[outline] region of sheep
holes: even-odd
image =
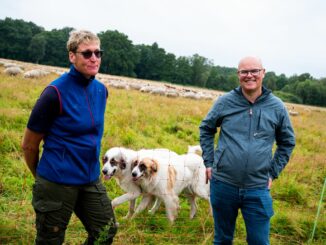
[[[24,73],[24,78],[37,78],[45,76],[49,74],[49,72],[42,70],[34,69],[36,70],[31,70]]]
[[[209,100],[213,100],[214,98],[215,97],[211,94],[206,93],[202,92],[199,92],[198,94],[200,97],[200,99]]]
[[[178,94],[177,90],[169,90],[167,91],[166,91],[165,95],[168,97],[178,97],[179,96],[179,92]]]
[[[117,81],[119,82],[113,81],[109,81],[109,86],[119,89],[127,89],[128,91],[129,87],[129,86],[126,82],[122,81]]]
[[[155,90],[155,86],[146,85],[144,86],[139,90],[142,92],[144,92],[148,93],[152,91],[154,88]]]
[[[5,73],[12,76],[15,76],[23,72],[23,71],[20,67],[16,66],[11,66],[13,67],[9,67],[4,70]]]
[[[299,114],[299,112],[291,110],[290,109],[289,114],[292,116],[298,116]]]
[[[155,87],[157,88],[153,88],[150,92],[150,94],[152,94],[165,95],[166,89],[161,87]]]
[[[4,67],[6,68],[15,67],[21,68],[19,69],[24,70],[24,67],[20,65],[13,63],[4,63]]]
[[[131,89],[138,90],[139,90],[144,86],[142,84],[138,83],[130,83],[129,85]]]
[[[4,67],[6,68],[13,67],[19,67],[17,64],[13,63],[4,63]]]
[[[199,100],[201,98],[200,95],[197,94],[197,93],[190,91],[186,91],[188,92],[185,92],[182,96],[186,98],[194,99]]]

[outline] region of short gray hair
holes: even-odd
[[[67,42],[67,48],[68,52],[76,52],[78,48],[81,43],[86,43],[94,41],[97,42],[100,46],[100,41],[99,37],[95,34],[89,31],[85,30],[74,30],[69,33],[69,38]]]

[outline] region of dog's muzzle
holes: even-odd
[[[132,172],[132,177],[133,181],[137,181],[139,178],[143,176],[143,174],[142,174],[138,176],[138,174],[134,172]]]
[[[107,180],[111,179],[114,175],[116,171],[116,170],[115,168],[111,174],[108,174],[108,171],[105,169],[103,169],[102,172],[104,175],[104,179]]]

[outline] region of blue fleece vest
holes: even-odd
[[[60,102],[60,114],[55,120],[49,132],[44,138],[43,153],[37,167],[37,174],[50,181],[62,184],[77,185],[86,184],[94,181],[98,179],[100,174],[100,165],[99,158],[104,122],[104,115],[106,104],[106,89],[104,85],[95,79],[88,82],[72,65],[70,71],[49,84],[57,90]]]

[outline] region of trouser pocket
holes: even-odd
[[[79,202],[74,211],[79,218],[82,222],[89,234],[88,239],[90,241],[100,239],[100,245],[102,241],[105,245],[107,241],[112,240],[115,235],[117,231],[116,223],[110,199],[108,197],[105,186],[99,181],[92,184],[81,188],[82,198],[78,198]]]
[[[73,211],[71,207],[72,207],[74,202],[73,195],[63,194],[65,191],[65,187],[48,181],[37,177],[35,184],[33,186],[33,195],[32,204],[35,211],[36,217],[36,227],[37,231],[36,240],[36,244],[62,244],[64,240],[64,235],[70,218]],[[63,200],[63,196],[70,196],[71,205],[65,201],[65,206]]]

